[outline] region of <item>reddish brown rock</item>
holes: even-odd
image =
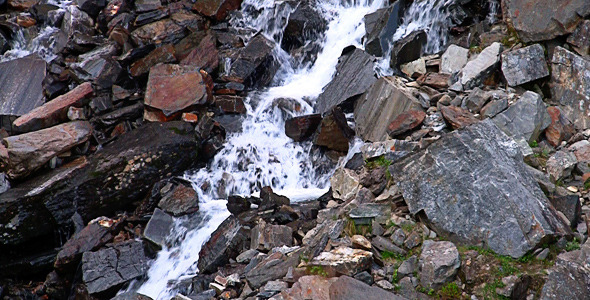
[[[57,270],[63,271],[67,268],[76,268],[84,252],[96,250],[111,240],[113,236],[110,231],[110,228],[102,226],[97,223],[91,223],[79,232],[77,233],[64,244],[57,256],[54,266]]]
[[[39,0],[8,0],[7,2],[10,7],[16,10],[22,11],[30,9],[31,7],[39,2]]]
[[[92,132],[92,127],[88,121],[74,121],[41,130],[19,135],[7,137],[3,139],[2,144],[6,148],[6,152],[0,158],[0,164],[8,177],[12,179],[23,178],[42,166],[55,156],[64,152],[88,140]]]
[[[198,117],[196,114],[190,113],[183,113],[181,118],[184,122],[193,123],[197,123],[198,121]]]
[[[93,88],[90,82],[85,82],[69,92],[50,101],[22,116],[15,120],[13,124],[20,131],[30,131],[45,128],[62,122],[68,119],[67,115],[69,107],[80,107],[84,105],[89,96],[93,94]]]
[[[210,17],[218,21],[225,19],[229,12],[237,9],[240,7],[242,0],[199,0],[193,5],[192,9],[196,11],[205,16]]]
[[[198,45],[191,50],[186,56],[181,59],[181,64],[186,65],[191,65],[196,66],[209,72],[215,70],[218,66],[219,59],[218,55],[218,51],[216,45],[216,41],[215,37],[211,33],[202,38]]]
[[[347,152],[349,147],[349,140],[354,136],[354,132],[348,125],[345,117],[342,111],[337,107],[335,107],[324,117],[317,130],[317,132],[313,140],[314,145],[323,146],[329,149],[341,152]]]
[[[322,120],[321,114],[311,114],[313,115],[308,115],[296,117],[286,120],[285,125],[285,134],[289,137],[295,141],[301,141],[306,139],[312,135],[320,124]]]
[[[551,145],[556,146],[560,145],[562,141],[567,140],[575,133],[575,130],[572,123],[563,115],[558,107],[553,106],[546,109],[548,113],[551,118],[551,124],[545,130],[545,135],[548,141]]]
[[[154,44],[163,43],[170,43],[181,39],[185,34],[185,29],[181,26],[177,24],[171,19],[166,19],[158,21],[143,26],[135,30],[130,34],[135,44],[140,45]]]
[[[332,283],[338,279],[336,278],[327,278],[316,275],[311,276],[304,276],[300,277],[298,281],[294,284],[292,288],[281,292],[284,299],[291,299],[296,300],[303,299],[326,300],[330,300],[330,296],[329,291]]]
[[[577,161],[582,162],[586,162],[590,161],[590,144],[585,141],[581,141],[571,146],[570,150],[571,149],[573,148],[573,152],[576,157]]]
[[[219,95],[215,97],[215,106],[219,108],[223,113],[230,114],[246,114],[247,111],[243,101],[243,98],[238,96],[224,95]]]
[[[401,114],[392,121],[389,125],[387,131],[390,137],[394,137],[408,132],[419,126],[423,121],[426,115],[423,111],[417,110],[411,110]]]
[[[149,72],[150,68],[160,63],[171,63],[176,62],[175,52],[175,48],[172,44],[168,44],[155,49],[146,56],[138,60],[131,65],[130,72],[131,76],[137,77],[145,74]]]
[[[17,16],[17,24],[22,27],[26,27],[25,28],[33,26],[36,24],[36,20],[33,18],[29,16],[24,15],[21,15]]]
[[[450,74],[442,73],[436,73],[430,72],[420,76],[417,80],[417,82],[422,85],[427,85],[436,88],[440,89],[444,89],[448,88],[449,84]]]
[[[204,77],[197,67],[192,66],[169,64],[161,64],[152,68],[149,75],[145,97],[145,105],[161,110],[167,117],[186,108],[196,105],[206,103],[209,98],[207,83]]]
[[[450,123],[453,129],[458,129],[475,123],[480,121],[472,115],[469,111],[453,106],[441,106],[441,112],[446,121]]]

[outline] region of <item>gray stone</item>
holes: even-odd
[[[553,54],[552,63],[551,89],[552,97],[557,103],[566,117],[574,122],[576,129],[581,130],[590,128],[590,72],[586,71],[590,69],[590,60],[581,57],[561,47],[556,47]]]
[[[147,224],[143,234],[146,239],[150,241],[163,248],[166,244],[166,239],[174,227],[174,219],[169,215],[156,207],[152,216]]]
[[[399,228],[394,231],[390,238],[396,245],[401,246],[402,246],[406,238],[406,235],[403,229]]]
[[[541,133],[551,124],[551,120],[541,96],[533,92],[528,91],[523,94],[519,100],[505,111],[495,116],[493,119],[497,126],[508,135],[516,139],[523,138],[530,143],[538,140]]]
[[[385,8],[379,9],[373,13],[364,16],[366,34],[365,41],[365,49],[370,54],[379,57],[383,56],[384,52],[388,49],[396,31],[401,22],[401,16],[403,18],[405,2],[403,1],[396,1],[390,6]]]
[[[503,53],[502,56],[502,63],[501,68],[509,86],[515,86],[523,84],[548,76],[549,72],[545,58],[543,47],[539,44],[535,44],[523,48]]]
[[[461,265],[461,261],[458,250],[453,243],[447,241],[435,242],[426,239],[423,246],[419,261],[419,276],[421,285],[427,289],[438,288],[444,284],[452,281],[457,273],[459,268]]]
[[[549,274],[541,292],[540,299],[544,300],[553,299],[590,299],[590,242],[584,243],[579,250],[563,253],[558,256],[554,266],[549,270]]]
[[[560,150],[551,156],[547,161],[547,166],[546,164],[547,172],[553,181],[558,181],[570,176],[577,162],[576,156],[572,152]]]
[[[377,249],[381,251],[385,251],[402,255],[405,255],[407,252],[403,249],[393,244],[392,242],[385,238],[381,236],[376,236],[378,237],[373,238],[371,242],[372,245]]]
[[[92,18],[85,12],[81,10],[75,5],[67,6],[63,19],[61,29],[67,36],[68,38],[72,38],[75,33],[79,33],[91,36],[95,35],[94,34],[94,22]]]
[[[470,112],[475,113],[479,113],[481,109],[487,102],[491,98],[491,94],[488,93],[476,87],[471,92],[464,100],[464,105]]]
[[[158,206],[167,213],[169,213],[175,216],[180,216],[196,212],[199,208],[198,204],[199,202],[198,195],[197,193],[188,182],[182,182],[176,185],[168,184],[163,189],[170,186],[170,190],[166,191],[160,191],[163,198],[159,201]]]
[[[581,215],[581,207],[580,198],[578,195],[572,194],[574,195],[556,196],[549,198],[550,201],[555,208],[556,209],[563,214],[568,221],[572,226],[572,227],[577,225],[580,219]]]
[[[498,99],[491,101],[482,108],[480,112],[481,115],[486,118],[491,118],[495,116],[506,109],[508,106],[508,101],[506,98]]]
[[[239,263],[249,263],[252,259],[260,254],[260,252],[254,249],[248,249],[236,257],[236,261]]]
[[[332,190],[332,197],[336,199],[340,199],[344,201],[349,201],[353,199],[361,188],[359,176],[352,170],[343,168],[338,168],[334,173],[330,179]]]
[[[122,72],[122,68],[117,61],[109,57],[100,57],[96,58],[92,58],[72,65],[72,70],[79,81],[92,81],[101,88],[111,88],[114,83],[118,80],[119,76]]]
[[[549,248],[545,248],[534,257],[538,260],[545,260],[548,256],[550,254],[550,250]]]
[[[500,61],[500,55],[502,51],[502,45],[496,42],[487,47],[474,59],[468,62],[463,68],[461,72],[462,73],[459,81],[464,90],[468,90],[479,85],[491,74],[496,70]]]
[[[406,157],[392,165],[389,170],[401,191],[411,214],[422,212],[434,230],[442,236],[446,235],[461,243],[474,244],[482,243],[498,254],[520,257],[549,238],[572,234],[566,225],[561,221],[525,165],[517,144],[500,130],[488,119],[448,134],[431,144],[427,148]]]
[[[590,15],[590,3],[586,0],[575,0],[557,3],[550,0],[504,0],[503,7],[505,11],[505,17],[510,19],[517,32],[520,39],[525,42],[549,40],[559,36],[571,33],[584,18]]]
[[[418,257],[414,255],[403,262],[402,263],[397,270],[398,278],[402,278],[406,276],[414,274],[417,271],[418,267]]]
[[[109,228],[102,226],[97,223],[91,223],[73,236],[63,245],[55,260],[54,267],[62,272],[77,267],[78,264],[84,252],[96,250],[96,249],[110,241],[113,237],[113,236]]]
[[[574,47],[575,51],[579,54],[583,56],[590,56],[590,20],[585,20],[581,22],[571,35],[568,37],[567,42]]]
[[[114,245],[113,247],[102,249],[96,252],[85,252],[82,257],[82,277],[89,294],[115,293],[122,284],[145,274],[147,267],[147,260],[145,256],[142,243],[137,241],[129,241],[123,243]]]
[[[301,251],[298,250],[289,254],[284,254],[280,252],[276,252],[269,255],[256,264],[254,267],[245,272],[245,278],[252,289],[257,289],[269,281],[283,278],[287,273],[290,267],[295,268],[299,263]]]
[[[350,98],[365,93],[376,80],[374,73],[373,66],[374,58],[362,50],[355,48],[345,53],[340,57],[339,62],[336,68],[336,74],[332,81],[326,86],[321,94],[317,97],[315,111],[322,114],[330,111],[333,107],[338,105]]]
[[[272,54],[274,47],[274,43],[261,34],[258,34],[249,41],[247,46],[241,49],[236,60],[231,63],[231,68],[225,79],[229,81],[241,83],[247,86],[264,86],[270,83],[279,67],[278,63]]]
[[[388,292],[380,288],[370,286],[360,281],[347,276],[342,276],[332,283],[329,292],[330,300],[349,300],[353,299],[374,300],[382,300],[386,299],[391,300],[404,300],[405,298],[393,293]]]
[[[323,222],[307,232],[302,240],[302,244],[307,246],[304,252],[304,255],[311,258],[316,256],[320,254],[325,248],[329,240],[335,240],[339,238],[344,228],[346,222],[342,218],[337,220],[328,220]]]
[[[276,225],[268,224],[262,220],[261,220],[259,224],[252,229],[251,234],[251,241],[250,248],[262,251],[268,251],[276,247],[287,246],[292,246],[293,244],[292,230],[290,227],[283,225]]]
[[[354,276],[354,279],[361,281],[369,285],[372,285],[374,281],[372,276],[369,272],[365,271],[359,273]]]
[[[341,246],[329,252],[322,252],[305,264],[309,267],[319,267],[330,277],[342,275],[352,276],[358,273],[369,269],[373,261],[373,253],[368,251]]]
[[[441,58],[440,72],[452,74],[461,70],[466,64],[468,60],[469,51],[470,50],[456,45],[450,45],[444,53]]]
[[[412,94],[412,90],[404,85],[398,77],[382,77],[373,84],[355,103],[354,115],[356,123],[355,130],[357,135],[365,141],[377,142],[386,140],[388,138],[387,131],[387,125],[397,117],[404,112],[412,110],[422,110],[418,100]]]
[[[23,115],[29,112],[33,109],[43,104],[44,100],[42,82],[46,75],[46,62],[35,54],[29,56],[13,60],[6,62],[0,63],[0,86],[3,86],[0,90],[0,116],[11,116],[15,117]],[[3,121],[3,128],[10,128],[10,125],[5,126]]]
[[[232,215],[226,219],[211,236],[210,238],[200,250],[199,255],[198,267],[200,272],[209,273],[215,272],[217,268],[228,263],[230,258],[232,259],[236,257],[244,247],[247,241],[246,229],[241,225],[239,221],[235,216]]]
[[[391,53],[390,66],[393,68],[397,68],[399,65],[416,60],[422,56],[423,52],[423,48],[426,44],[427,40],[427,36],[425,30],[420,30],[411,33],[408,35],[394,42],[391,48]]]

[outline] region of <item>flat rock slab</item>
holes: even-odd
[[[59,96],[44,104],[36,108],[15,120],[13,124],[21,131],[25,130],[28,131],[37,130],[55,125],[66,120],[69,107],[80,107],[84,105],[85,100],[89,96],[93,94],[93,88],[91,82],[85,82],[63,95]]]
[[[374,58],[362,50],[356,48],[342,55],[336,68],[336,74],[332,81],[327,85],[319,96],[316,101],[316,112],[323,114],[350,98],[364,93],[377,80],[374,74],[373,65]]]
[[[530,46],[507,52],[502,54],[502,61],[501,68],[509,86],[515,86],[530,82],[534,80],[548,76],[549,72],[545,58],[543,47],[539,44],[535,44]]]
[[[499,128],[503,130],[506,134],[512,137],[516,140],[523,138],[530,143],[539,139],[540,134],[551,124],[551,118],[543,101],[540,95],[531,91],[527,91],[522,95],[518,101],[503,112],[495,116],[493,120]]]
[[[373,255],[371,252],[359,249],[354,249],[347,247],[340,247],[329,252],[323,252],[307,263],[307,266],[312,267],[320,267],[330,276],[336,276],[343,275],[352,276],[370,268],[373,260]]]
[[[163,111],[165,115],[170,115],[191,106],[205,103],[208,100],[206,83],[198,68],[193,66],[169,64],[161,64],[154,67],[150,70],[145,97],[145,104],[151,107],[159,109]]]
[[[562,222],[533,177],[526,168],[518,145],[489,120],[485,120],[448,134],[428,147],[397,162],[390,167],[390,171],[397,183],[412,214],[423,212],[428,221],[440,235],[452,237],[456,241],[464,244],[475,245],[482,243],[496,253],[519,258],[548,238],[572,234],[568,227]]]
[[[575,127],[580,130],[590,128],[590,72],[587,71],[590,69],[590,59],[586,59],[560,47],[556,47],[553,55],[552,62],[551,89],[552,97],[558,104],[565,116],[574,123]]]
[[[205,16],[210,17],[218,21],[225,19],[230,11],[235,10],[239,8],[243,0],[199,0],[195,2],[192,8],[194,10]]]
[[[506,17],[512,20],[512,24],[517,31],[520,39],[526,42],[547,40],[552,39],[558,36],[567,34],[572,32],[581,21],[590,14],[590,3],[586,0],[576,0],[555,2],[550,0],[507,0],[503,2],[503,8],[505,9]]]
[[[0,115],[5,116],[20,116],[43,104],[44,98],[43,93],[42,82],[46,74],[46,62],[36,55],[31,55],[26,57],[13,60],[8,62],[0,63],[0,98]]]
[[[147,224],[143,234],[146,239],[163,248],[166,244],[166,239],[174,227],[174,219],[169,215],[156,207],[152,216]]]
[[[22,178],[41,167],[52,158],[88,140],[92,132],[92,127],[90,123],[86,121],[74,121],[37,131],[9,137],[3,139],[2,143],[6,150],[5,154],[0,155],[0,161],[4,164],[6,173],[10,179]]]
[[[200,249],[199,256],[198,267],[200,272],[211,273],[216,271],[218,267],[222,266],[229,262],[229,259],[237,257],[240,253],[247,241],[246,229],[241,225],[239,221],[235,216],[232,215],[226,219],[212,235],[205,245]]]
[[[447,283],[452,281],[457,273],[459,268],[461,265],[461,261],[458,250],[453,243],[446,241],[434,242],[431,240],[425,240],[419,260],[419,277],[422,286],[428,289],[434,288],[438,288]]]
[[[114,293],[122,284],[145,274],[147,267],[147,260],[145,256],[142,243],[137,241],[128,241],[109,248],[102,249],[96,252],[85,252],[82,257],[82,270],[83,278],[89,294]]]

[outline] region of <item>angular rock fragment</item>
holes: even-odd
[[[248,283],[252,288],[257,289],[269,281],[283,278],[287,273],[290,267],[292,268],[296,267],[299,263],[301,251],[297,250],[287,254],[280,252],[276,252],[269,255],[246,272],[245,277]]]
[[[340,58],[336,70],[336,75],[330,83],[326,86],[321,94],[317,97],[315,111],[323,114],[329,111],[334,107],[353,97],[365,93],[376,80],[373,68],[373,57],[362,50],[355,48],[346,50]]]
[[[420,84],[422,85],[426,85],[437,89],[444,89],[448,88],[451,75],[450,74],[442,73],[436,73],[431,72],[424,74],[417,79],[416,81]]]
[[[253,228],[251,232],[251,241],[250,248],[255,249],[261,251],[268,251],[276,247],[287,246],[292,246],[293,238],[293,232],[291,228],[287,226],[281,225],[274,225],[261,221],[258,225]]]
[[[547,111],[551,119],[551,123],[545,130],[545,136],[547,140],[551,145],[555,147],[561,144],[562,141],[568,140],[575,134],[575,130],[573,125],[571,121],[566,118],[559,107],[552,106],[547,108]]]
[[[590,128],[590,73],[586,71],[590,68],[590,60],[581,57],[561,47],[556,47],[552,59],[551,90],[552,97],[557,103],[566,117],[574,123],[576,129],[581,130]]]
[[[340,247],[329,252],[323,252],[305,264],[309,267],[321,267],[330,277],[343,275],[352,276],[360,272],[368,269],[372,263],[372,253],[364,250],[345,247]]]
[[[166,239],[170,233],[174,226],[172,217],[161,210],[157,208],[154,211],[152,216],[147,224],[143,234],[146,239],[163,248],[166,244]]]
[[[545,58],[543,47],[539,44],[536,44],[508,52],[502,54],[502,63],[501,68],[509,86],[515,86],[530,82],[534,80],[548,76],[549,72]]]
[[[197,0],[192,8],[195,12],[196,11],[205,16],[210,17],[218,21],[225,19],[230,11],[238,9],[240,7],[242,0]]]
[[[131,37],[136,44],[142,46],[150,44],[167,43],[173,43],[181,39],[185,35],[185,31],[183,27],[177,24],[171,19],[164,19],[159,21],[147,24],[131,32]]]
[[[423,121],[426,115],[423,111],[419,110],[411,110],[403,113],[397,116],[389,125],[387,129],[388,134],[391,138],[408,132],[419,126]]]
[[[457,129],[462,128],[475,123],[479,122],[479,120],[473,116],[473,114],[468,111],[463,109],[459,107],[451,106],[444,106],[440,108],[442,114],[446,121],[450,123],[453,129]]]
[[[305,42],[313,39],[326,30],[327,22],[322,15],[314,6],[315,3],[310,1],[300,2],[295,10],[289,15],[289,19],[283,33],[283,38],[281,42],[281,47],[287,51],[304,46]]]
[[[231,68],[226,76],[222,76],[224,80],[241,83],[247,86],[266,86],[272,79],[275,73],[278,69],[278,64],[272,53],[274,46],[273,42],[269,40],[260,33],[250,40],[246,46],[241,49],[236,60],[231,62]]]
[[[7,176],[12,179],[22,178],[41,167],[53,157],[66,151],[88,140],[92,132],[92,126],[87,121],[74,121],[34,132],[8,137],[3,139],[2,144],[6,149],[6,153],[1,156],[0,160],[3,167],[7,172]]]
[[[386,299],[393,300],[404,300],[406,298],[386,291],[380,288],[371,286],[358,280],[352,278],[348,276],[342,276],[332,283],[329,290],[330,300],[346,300],[353,299],[376,300],[382,300]]]
[[[131,66],[129,71],[132,76],[137,77],[148,73],[152,67],[160,63],[172,63],[176,61],[174,49],[173,45],[168,44],[155,49],[146,56],[134,62]]]
[[[354,132],[348,125],[345,117],[342,111],[338,107],[334,107],[322,120],[313,139],[314,145],[323,146],[327,148],[341,152],[348,152],[349,144],[349,140],[354,136]]]
[[[590,298],[590,273],[589,269],[590,263],[590,242],[588,241],[578,250],[563,253],[558,256],[554,266],[549,270],[549,274],[541,292],[540,299],[544,300],[555,299],[586,299]]]
[[[590,20],[585,20],[581,22],[571,35],[568,37],[567,42],[574,47],[575,51],[579,54],[583,56],[590,56]]]
[[[160,192],[161,192],[162,197],[158,204],[158,206],[164,211],[176,217],[197,212],[199,209],[198,205],[199,201],[198,194],[189,183],[182,182],[176,185],[165,185]]]
[[[79,81],[93,81],[98,86],[105,89],[110,89],[114,83],[116,83],[123,70],[119,63],[111,57],[93,57],[72,65],[72,69],[75,76]]]
[[[430,240],[425,240],[420,257],[419,264],[419,275],[421,285],[428,289],[432,288],[436,289],[447,283],[452,281],[457,273],[459,268],[461,265],[461,261],[458,250],[454,244],[448,241],[434,242]]]
[[[379,9],[373,13],[364,16],[366,34],[365,41],[365,49],[370,54],[378,57],[382,57],[385,51],[388,50],[390,44],[404,14],[405,6],[406,5],[405,1],[396,1],[391,6]]]
[[[558,181],[570,176],[577,162],[576,156],[572,153],[568,151],[563,151],[558,151],[547,160],[547,166],[546,164],[547,172],[553,181]]]
[[[313,115],[308,115],[291,118],[285,121],[285,134],[289,137],[296,141],[301,141],[306,139],[312,135],[316,130],[322,120],[321,114],[311,114]]]
[[[113,236],[108,227],[101,226],[98,222],[90,224],[76,234],[65,243],[56,258],[54,265],[55,268],[63,272],[69,269],[76,268],[81,258],[83,253],[89,251],[93,251],[102,246],[111,240]]]
[[[80,33],[84,35],[93,36],[95,31],[94,30],[94,20],[85,12],[81,10],[75,5],[67,6],[65,14],[63,18],[61,29],[66,34],[68,38],[72,38],[75,33]]]
[[[529,143],[538,140],[541,133],[551,124],[551,120],[541,96],[533,92],[527,91],[521,97],[518,101],[503,112],[497,115],[493,119],[494,123],[507,134],[515,139],[523,138]]]
[[[500,56],[502,49],[502,45],[496,42],[487,47],[474,59],[468,62],[463,68],[461,72],[462,74],[459,81],[465,91],[478,86],[490,75],[495,71],[500,61]]]
[[[411,213],[415,214],[422,212],[436,231],[443,236],[447,235],[458,242],[466,244],[482,244],[499,254],[520,257],[547,239],[571,234],[566,225],[561,221],[525,165],[517,144],[509,138],[490,120],[485,120],[448,134],[425,149],[404,158],[390,167],[390,172],[396,180]]]
[[[215,97],[215,104],[223,113],[228,114],[246,114],[247,110],[243,102],[243,98],[238,96],[223,95],[219,95]]]
[[[354,112],[356,124],[355,129],[357,135],[362,139],[366,141],[376,142],[385,140],[387,137],[387,127],[394,119],[404,112],[412,110],[422,110],[418,100],[412,95],[412,91],[408,88],[398,79],[394,77],[382,77],[375,82],[356,102]]]
[[[244,228],[236,217],[232,215],[224,221],[200,250],[199,255],[198,267],[201,273],[211,273],[216,271],[218,267],[222,266],[229,262],[229,258],[236,258],[243,248],[247,240],[247,236]]]
[[[444,53],[441,58],[441,62],[440,71],[444,73],[452,74],[459,71],[464,67],[467,62],[469,53],[469,49],[464,48],[456,45],[450,45]]]
[[[423,48],[426,44],[427,40],[427,36],[425,31],[421,30],[419,31],[413,32],[401,39],[394,42],[391,50],[390,57],[391,55],[390,64],[391,68],[396,68],[400,65],[409,62],[413,61],[421,57],[423,53]]]

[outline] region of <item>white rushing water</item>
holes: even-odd
[[[330,21],[322,43],[322,49],[313,65],[283,65],[275,79],[277,86],[259,92],[251,93],[245,101],[249,112],[242,125],[242,131],[228,136],[224,148],[213,159],[208,167],[185,176],[193,182],[200,198],[200,213],[204,220],[194,229],[190,230],[185,226],[187,220],[178,218],[176,234],[170,239],[181,242],[159,252],[148,273],[148,280],[136,291],[156,299],[168,299],[174,295],[174,281],[193,276],[198,272],[196,264],[201,246],[206,242],[212,233],[229,214],[225,207],[226,201],[216,200],[232,194],[248,195],[257,192],[260,187],[269,185],[279,194],[287,195],[292,200],[317,198],[328,190],[331,170],[318,171],[313,162],[311,143],[295,143],[284,134],[284,115],[274,99],[285,98],[294,99],[301,107],[300,111],[288,113],[295,116],[314,112],[310,99],[315,99],[332,78],[342,50],[349,45],[361,46],[361,40],[365,33],[363,16],[385,5],[383,0],[344,3],[332,0],[320,0],[318,9]],[[247,0],[242,3],[242,19],[231,21],[234,26],[248,27],[261,32],[278,43],[274,54],[283,64],[293,60],[279,47],[282,32],[289,14],[294,9],[284,3],[271,0]],[[205,184],[210,187],[204,191],[200,188]]]

